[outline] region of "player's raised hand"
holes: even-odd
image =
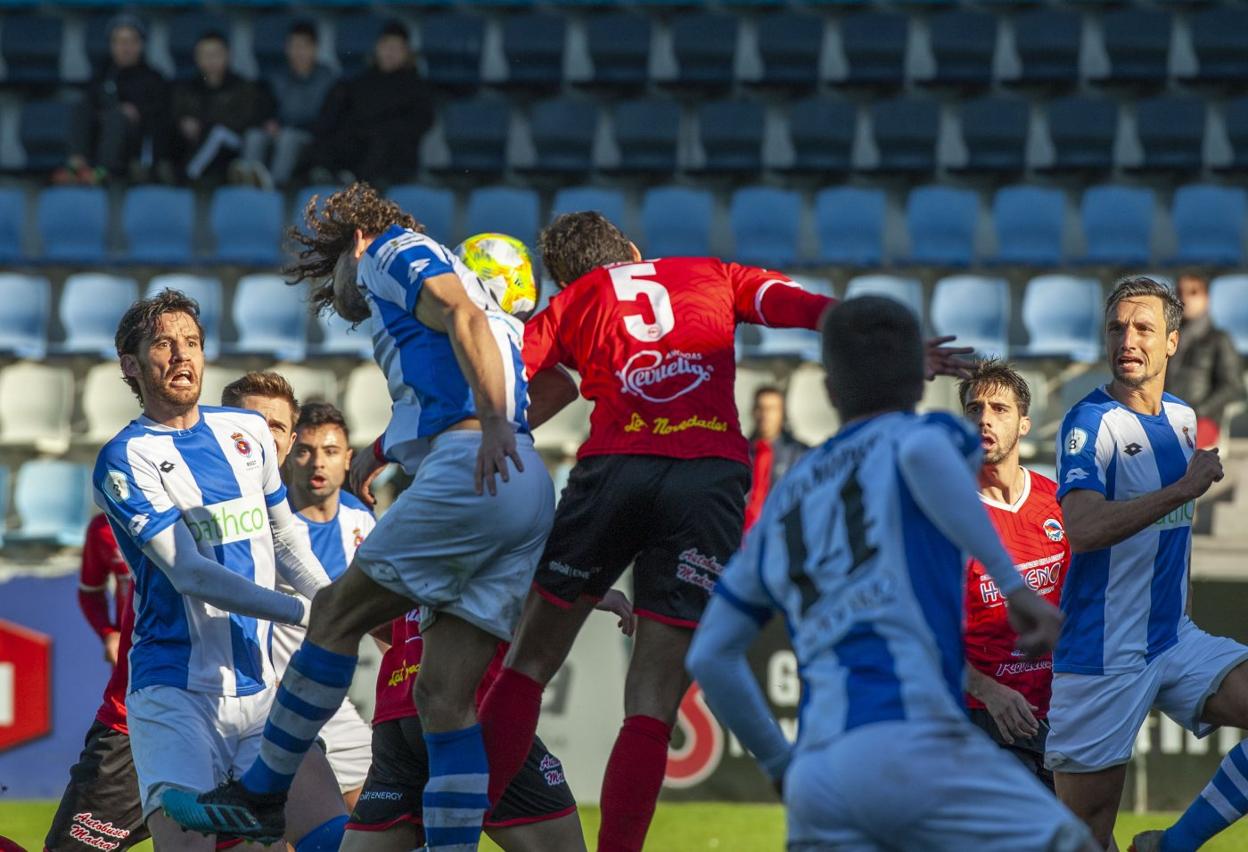
[[[963,358],[974,353],[973,347],[953,347],[946,345],[955,340],[957,336],[947,335],[929,339],[925,342],[926,356],[926,378],[930,380],[941,374],[962,379],[970,378],[970,364]]]
[[[510,477],[507,464],[508,457],[514,462],[517,471],[523,472],[524,467],[517,448],[515,432],[510,423],[504,417],[481,418],[482,438],[474,474],[475,491],[480,496],[486,489],[492,497],[498,493],[494,475],[499,475],[504,483],[508,482]]]
[[[995,722],[1003,740],[1008,744],[1013,744],[1016,738],[1024,738],[1036,735],[1039,730],[1039,723],[1033,712],[1040,709],[1031,703],[1019,692],[1007,686],[985,678],[985,684],[979,697]]]
[[[603,597],[595,607],[595,609],[612,613],[619,617],[618,626],[625,636],[632,636],[636,628],[637,619],[630,601],[626,595],[616,589],[610,589]]]
[[[1018,648],[1029,658],[1041,656],[1052,651],[1058,639],[1063,618],[1062,613],[1054,606],[1041,598],[1029,588],[1023,587],[1007,597],[1009,622],[1018,635]]]
[[[351,491],[370,508],[375,508],[376,500],[371,487],[374,480],[386,467],[387,463],[379,459],[371,448],[367,448],[354,453],[349,470],[349,483]]]
[[[1214,483],[1220,481],[1224,475],[1223,468],[1217,448],[1211,450],[1197,449],[1190,459],[1187,470],[1181,481],[1190,499],[1196,499],[1203,495]]]

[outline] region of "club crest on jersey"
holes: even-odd
[[[234,432],[230,437],[234,442],[234,447],[240,455],[246,456],[250,456],[251,452],[251,446],[242,432]]]
[[[1065,450],[1068,455],[1078,455],[1083,449],[1088,438],[1087,432],[1079,428],[1073,428],[1068,432],[1064,442],[1065,446]]]
[[[638,396],[650,402],[659,403],[669,402],[692,391],[711,378],[713,367],[701,363],[701,354],[672,351],[665,356],[657,350],[644,350],[634,354],[616,374],[622,383],[621,392]]]
[[[360,528],[356,527],[353,531],[353,546],[358,549],[364,541],[364,537]]]
[[[1050,518],[1045,520],[1042,526],[1047,537],[1054,542],[1060,542],[1065,538],[1064,530],[1060,522],[1054,518]]]

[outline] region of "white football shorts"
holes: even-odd
[[[322,729],[319,735],[325,746],[326,756],[343,793],[362,788],[372,761],[372,730],[352,702],[347,698]]]

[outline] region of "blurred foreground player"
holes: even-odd
[[[79,582],[78,602],[84,616],[103,643],[105,661],[114,666],[119,663],[120,625],[123,608],[129,605],[132,592],[132,578],[105,515],[99,514],[92,518],[87,527],[84,540]],[[107,589],[110,577],[115,582],[112,597],[114,613],[110,615]]]
[[[863,297],[833,308],[822,323],[828,393],[844,424],[836,436],[804,457],[769,497],[762,516],[720,581],[689,655],[689,666],[715,711],[784,790],[790,852],[871,849],[1081,852],[1095,848],[1086,829],[1029,773],[967,721],[962,699],[964,661],[962,648],[963,549],[980,559],[1007,600],[1020,645],[1029,654],[1045,653],[1054,645],[1061,621],[1059,612],[1026,587],[979,503],[973,474],[981,458],[980,443],[961,420],[945,413],[917,416],[913,411],[922,394],[923,350],[916,318],[905,306],[882,297]],[[761,627],[778,609],[787,622],[804,683],[803,722],[796,747],[785,739],[745,658]]]

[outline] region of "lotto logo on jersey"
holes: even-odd
[[[183,515],[197,543],[220,545],[249,539],[268,531],[268,516],[262,495],[256,494],[201,507],[186,510]]]
[[[616,374],[622,383],[621,393],[636,395],[652,403],[667,403],[693,391],[711,378],[714,367],[702,363],[702,354],[673,351],[664,355],[656,350],[644,350],[634,354]]]

